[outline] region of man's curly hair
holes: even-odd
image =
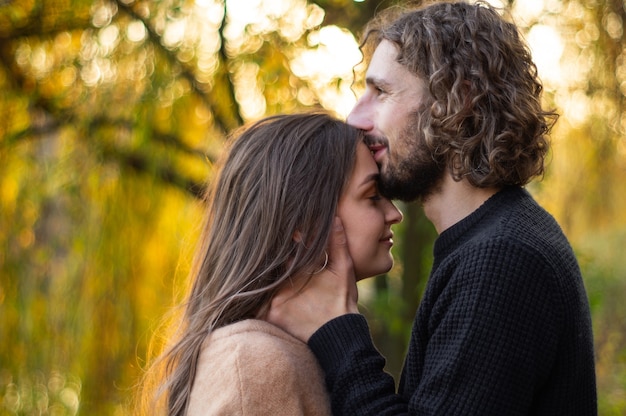
[[[366,27],[361,46],[367,56],[382,40],[390,41],[399,47],[398,62],[427,82],[431,101],[421,108],[418,126],[435,159],[449,168],[457,181],[466,178],[473,185],[479,187],[525,185],[534,177],[544,174],[544,160],[549,148],[548,135],[558,116],[555,112],[542,109],[541,96],[543,88],[529,50],[514,24],[503,19],[496,9],[485,3],[471,4],[459,2],[455,3],[436,3],[397,15],[397,10],[379,16]]]

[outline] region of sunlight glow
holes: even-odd
[[[494,7],[501,9],[503,9],[505,5],[503,0],[487,0],[487,4],[488,3]]]
[[[220,25],[223,18],[224,10],[223,5],[215,2],[211,0],[196,0],[195,5],[194,12],[205,25],[205,28],[208,27]]]
[[[259,86],[256,81],[259,73],[259,66],[255,63],[244,63],[235,73],[234,80],[238,87],[236,90],[236,99],[241,104],[242,116],[246,119],[250,120],[259,118],[263,116],[266,110],[266,104]]]
[[[586,120],[589,113],[590,99],[582,90],[576,90],[570,93],[557,94],[556,99],[558,106],[563,109],[563,113],[565,120],[567,120],[571,126],[576,127],[582,126]]]
[[[531,49],[534,61],[538,69],[540,78],[545,82],[550,84],[556,87],[561,86],[567,81],[563,78],[560,63],[561,58],[564,48],[564,46],[559,34],[554,28],[544,25],[538,24],[533,26],[528,34],[527,39]]]
[[[162,39],[165,46],[172,48],[181,44],[185,37],[186,27],[186,22],[181,19],[170,22],[166,27],[165,32]]]
[[[93,7],[92,22],[95,27],[99,28],[104,27],[111,23],[112,19],[116,12],[115,5],[103,3]]]
[[[333,25],[321,27],[317,30],[312,31],[307,39],[308,47],[296,48],[290,57],[290,66],[295,75],[309,82],[309,88],[302,88],[297,93],[298,100],[305,105],[314,105],[316,96],[322,106],[344,117],[348,115],[356,100],[351,89],[353,78],[353,68],[362,58],[353,35],[346,30]],[[274,30],[279,32],[281,37],[287,41],[295,42],[307,31],[318,27],[323,23],[324,11],[317,5],[308,5],[304,0],[289,0],[278,2],[267,0],[227,0],[228,24],[224,31],[230,48],[235,48],[239,54],[244,50],[248,53],[254,53],[262,44],[254,41],[248,34],[259,34]],[[260,100],[264,86],[257,86],[248,81],[245,88],[236,88],[247,92],[237,94],[245,118],[260,115],[265,111],[265,104]],[[256,72],[241,68],[236,71],[250,75]],[[244,78],[241,74],[236,77],[244,83]]]
[[[229,24],[234,24],[235,22],[246,23],[251,23],[257,21],[260,15],[261,6],[262,0],[227,0],[226,4],[229,18]]]
[[[146,37],[146,29],[144,25],[141,21],[132,21],[128,26],[126,31],[126,35],[128,39],[132,42],[139,42],[143,41]]]
[[[86,65],[82,68],[80,73],[82,81],[88,86],[95,86],[101,78],[102,73],[95,61],[91,61]]]
[[[357,101],[351,89],[353,78],[353,67],[361,61],[362,57],[356,41],[351,33],[336,26],[327,26],[311,34],[308,39],[311,46],[317,46],[317,48],[304,51],[292,61],[291,68],[295,75],[308,80],[318,89],[322,103],[326,107],[331,108],[343,117],[347,115]],[[337,88],[329,88],[334,84]]]
[[[100,53],[104,56],[111,54],[115,49],[119,41],[119,30],[117,24],[112,24],[100,30],[98,38],[100,46]]]
[[[610,37],[617,40],[621,39],[623,32],[623,23],[621,17],[615,13],[611,11],[606,17],[605,28]]]
[[[537,18],[544,10],[544,0],[526,0],[524,1],[519,1],[514,3],[514,8],[513,13],[521,19],[525,21],[530,21]]]

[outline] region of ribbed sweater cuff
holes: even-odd
[[[327,373],[332,370],[337,368],[355,351],[366,349],[376,350],[372,340],[367,322],[364,316],[359,314],[347,314],[336,318],[328,322],[316,331],[311,337],[307,343],[316,356],[321,366]]]

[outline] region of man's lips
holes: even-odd
[[[372,144],[368,146],[370,150],[371,151],[375,161],[378,163],[381,163],[383,158],[386,153],[387,149],[387,146],[383,144]]]

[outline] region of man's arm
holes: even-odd
[[[337,415],[407,415],[407,402],[395,393],[395,380],[384,371],[385,359],[376,349],[371,338],[368,325],[364,317],[358,314],[350,314],[341,316],[325,324],[310,338],[309,345],[326,373],[326,384],[330,394],[333,413]]]

